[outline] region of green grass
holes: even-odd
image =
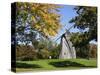
[[[77,69],[92,68],[96,68],[97,66],[97,61],[94,59],[89,60],[83,59],[47,59],[45,60],[28,61],[17,61],[16,67],[17,65],[16,71],[18,72],[33,71],[47,71],[50,70],[48,71],[53,70],[62,70]]]

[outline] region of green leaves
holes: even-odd
[[[76,16],[69,21],[70,23],[74,23],[74,26],[81,30],[85,30],[87,27],[89,30],[85,32],[88,32],[88,34],[84,33],[83,35],[88,35],[88,39],[90,39],[87,41],[96,40],[97,40],[97,8],[95,7],[91,7],[77,6],[79,7],[75,7],[75,10],[77,14],[77,16]]]

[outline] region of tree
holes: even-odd
[[[32,46],[18,45],[16,47],[16,59],[19,60],[33,60],[37,59],[37,51],[35,50],[34,49]]]
[[[92,58],[96,58],[97,56],[97,45],[93,44],[90,44],[90,57]]]
[[[84,47],[86,51],[87,50],[86,52],[88,55],[89,58],[89,43],[92,39],[93,40],[97,41],[97,8],[95,7],[90,7],[78,6],[73,9],[76,11],[77,15],[68,22],[75,24],[74,25],[74,27],[79,29],[80,30],[82,31],[78,33],[74,33],[71,38],[72,41],[74,46],[77,48],[75,49],[82,51],[82,47],[84,51]]]
[[[87,58],[89,54],[89,44],[88,40],[89,40],[87,36],[89,34],[87,33],[83,34],[85,33],[81,33],[77,32],[79,33],[72,33],[71,39],[70,39],[75,47],[76,49],[76,53],[77,57]]]
[[[57,9],[61,7],[60,6],[51,4],[43,4],[35,3],[19,2],[16,4],[17,8],[17,15],[16,13],[17,19],[17,24],[20,23],[20,25],[25,26],[26,24],[32,26],[30,27],[38,32],[42,35],[46,37],[50,36],[54,36],[58,31],[61,26],[59,22],[60,22],[60,15],[56,12],[60,11]]]
[[[58,59],[59,57],[60,52],[61,48],[61,45],[59,44],[57,45],[56,43],[55,46],[51,46],[53,47],[49,50],[51,58],[54,59]]]
[[[70,39],[75,47],[77,48],[81,47],[80,48],[88,44],[89,44],[88,32],[87,34],[87,32],[83,33],[85,32],[81,33],[77,32],[78,33],[72,33],[71,38]]]
[[[44,49],[42,49],[38,52],[38,56],[36,56],[40,59],[48,59],[49,57],[49,53],[48,49],[42,48]]]
[[[97,42],[97,8],[95,7],[89,7],[79,6],[74,8],[77,14],[77,16],[76,16],[70,20],[70,23],[74,23],[74,27],[76,27],[81,30],[85,30],[87,31],[84,31],[84,34],[82,35],[87,35],[88,41],[88,42],[92,40],[96,40]],[[87,30],[85,29],[89,29]],[[87,41],[87,40],[86,39],[86,41]]]

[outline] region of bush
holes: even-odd
[[[17,60],[26,61],[30,60],[43,59],[48,59],[49,57],[49,51],[46,49],[35,50],[32,46],[21,45],[17,45],[16,48],[16,58]]]
[[[41,59],[48,59],[49,57],[49,51],[46,49],[42,49],[38,51],[38,58]]]
[[[91,58],[96,58],[97,56],[97,45],[91,44],[90,47],[90,54],[89,54]]]
[[[76,50],[76,54],[78,58],[96,58],[97,56],[97,45],[93,44],[89,44],[88,48],[82,48],[81,46],[81,50],[79,47],[79,49],[77,48]]]
[[[32,60],[37,59],[37,51],[35,50],[34,49],[32,46],[18,45],[16,47],[16,59],[19,60]]]
[[[52,49],[50,51],[50,55],[52,58],[53,59],[58,59],[59,57],[59,56],[61,49],[61,45],[59,43],[59,45],[52,47]]]

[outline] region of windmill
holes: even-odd
[[[73,26],[72,26],[67,30],[66,31],[66,32],[59,37],[56,41],[61,38],[61,43],[60,41],[61,46],[61,50],[59,55],[59,59],[72,59],[76,58],[76,53],[75,48],[70,40],[71,35],[69,31]]]

